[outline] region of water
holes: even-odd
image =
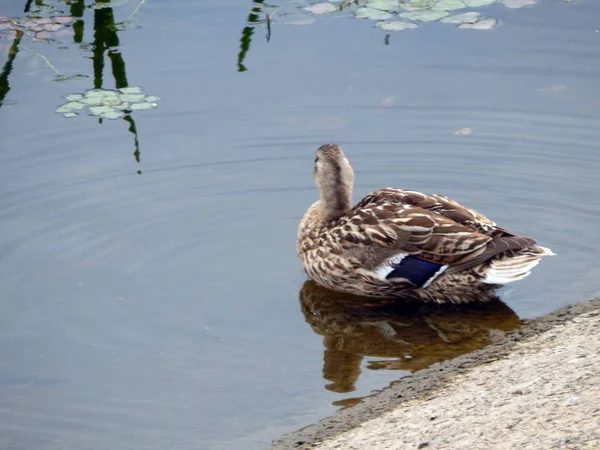
[[[84,9],[82,44],[39,42],[23,37],[8,77],[10,88],[0,109],[0,293],[0,446],[4,449],[165,449],[265,448],[272,438],[334,412],[412,371],[485,345],[525,320],[597,294],[598,213],[600,114],[597,108],[600,34],[595,20],[600,7],[590,0],[572,4],[546,1],[527,9],[488,8],[502,23],[494,32],[459,31],[451,25],[432,24],[388,38],[369,21],[324,17],[307,26],[285,25],[285,18],[273,21],[269,43],[265,26],[256,28],[242,62],[238,58],[243,29],[252,5],[249,1],[196,2],[155,0],[144,3],[113,2],[116,23],[132,18],[132,26],[119,32],[112,60],[99,53],[105,67],[93,77],[94,10]],[[507,228],[536,238],[559,254],[542,262],[531,277],[500,292],[504,303],[465,311],[401,311],[358,307],[340,311],[335,299],[307,284],[295,255],[296,224],[316,195],[311,175],[314,149],[330,140],[341,144],[355,167],[358,197],[378,187],[391,186],[443,193],[483,212]],[[85,115],[67,120],[54,111],[68,95],[95,87],[114,88],[126,76],[128,83],[161,98],[158,109],[132,113],[136,134],[126,120],[99,120]],[[4,1],[0,15],[21,16],[25,1]],[[60,83],[52,81],[57,75],[40,54],[63,75],[89,75]],[[0,40],[5,74],[9,39]],[[470,135],[454,134],[469,127]]]

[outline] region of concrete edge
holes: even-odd
[[[503,339],[480,350],[440,363],[435,364],[410,376],[402,378],[380,392],[364,399],[360,404],[343,410],[339,413],[296,431],[285,435],[272,443],[271,450],[283,450],[288,449],[301,450],[315,448],[321,443],[395,408],[403,402],[423,395],[448,383],[455,375],[502,358],[511,352],[517,343],[528,340],[554,327],[561,325],[579,315],[591,311],[600,309],[600,298],[585,302],[566,306],[526,324],[521,328],[510,333]]]

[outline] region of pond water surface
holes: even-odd
[[[249,0],[113,2],[102,14],[80,1],[43,3],[68,16],[79,16],[74,35],[51,41],[34,41],[32,34],[0,38],[0,427],[1,449],[260,449],[282,433],[306,425],[427,365],[478,348],[526,320],[598,294],[600,155],[596,144],[600,139],[600,5],[592,0],[569,4],[548,0],[520,10],[493,4],[486,10],[501,22],[493,31],[461,30],[449,24],[432,23],[391,35],[347,14],[318,17],[299,12],[245,29],[253,4]],[[441,193],[483,212],[507,228],[534,237],[559,255],[543,261],[529,278],[500,291],[503,303],[459,311],[403,311],[365,308],[341,309],[333,296],[307,283],[295,254],[296,224],[316,195],[311,173],[314,149],[327,141],[341,144],[355,167],[358,197],[385,185]],[[102,121],[84,113],[70,120],[55,112],[69,94],[137,85],[147,94],[160,97],[157,108]],[[40,1],[4,0],[0,16],[23,17],[25,5],[51,15]],[[264,11],[257,7],[251,20],[264,19]],[[287,3],[289,11],[309,4]]]

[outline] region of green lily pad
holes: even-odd
[[[503,0],[504,5],[509,8],[514,9],[521,8],[533,5],[533,4],[537,3],[537,0]]]
[[[407,12],[400,14],[400,16],[410,20],[427,22],[432,21],[436,21],[449,15],[450,14],[446,11],[422,10],[424,11],[419,11]]]
[[[115,110],[110,110],[112,111],[107,111],[100,114],[99,115],[100,117],[113,120],[116,119],[123,117],[125,114],[124,112]]]
[[[472,8],[490,5],[496,2],[498,0],[463,0],[465,4],[469,7],[474,7]]]
[[[449,11],[463,9],[467,7],[463,1],[461,0],[441,0],[437,5],[432,8],[432,10]]]
[[[487,30],[490,30],[495,27],[497,23],[497,19],[486,19],[473,23],[464,23],[458,26],[462,29]]]
[[[85,105],[82,103],[75,101],[71,101],[60,106],[56,111],[60,113],[69,112],[74,110],[78,110],[83,109]]]
[[[376,26],[386,31],[401,31],[418,28],[418,25],[410,22],[400,21],[385,21],[383,22],[377,22]]]
[[[85,104],[89,106],[94,106],[103,104],[103,97],[101,96],[94,96],[90,97],[86,97],[79,100],[80,102]]]
[[[156,108],[159,105],[155,103],[145,102],[141,102],[143,103],[135,103],[131,105],[131,109],[132,111],[139,110],[144,110]]]
[[[122,94],[119,93],[114,91],[109,90],[105,90],[107,91],[104,91],[103,96],[104,98],[115,99],[119,99]]]
[[[402,8],[410,11],[414,11],[424,9],[431,9],[436,5],[439,0],[410,0],[401,3]]]
[[[371,0],[364,4],[368,7],[384,11],[391,11],[399,8],[401,3],[397,0]]]
[[[100,97],[104,96],[105,92],[104,90],[98,89],[93,89],[88,91],[87,90],[86,97],[90,98],[93,97]]]
[[[356,18],[363,19],[382,20],[386,20],[392,18],[392,15],[384,11],[377,9],[366,7],[362,7],[357,9],[355,15]]]
[[[122,94],[120,97],[121,100],[125,102],[138,102],[144,100],[145,96],[144,94]]]
[[[131,104],[127,102],[122,102],[122,103],[114,107],[115,110],[120,110],[120,111],[124,110],[128,110],[131,109]]]
[[[62,115],[65,116],[63,117],[70,118],[75,117],[79,115],[78,113],[74,112],[68,112]]]
[[[109,106],[102,105],[98,106],[91,106],[89,109],[89,114],[95,116],[99,116],[104,114],[108,112],[114,111],[114,108],[113,108]]]
[[[465,13],[448,16],[440,20],[440,22],[445,23],[456,24],[469,23],[473,23],[477,22],[480,18],[480,13],[476,12],[469,12]]]
[[[138,94],[142,92],[142,89],[138,87],[134,86],[129,86],[131,87],[124,87],[119,89],[120,92],[124,94]]]
[[[83,95],[79,94],[73,94],[65,96],[66,100],[71,101],[78,101],[83,99]]]
[[[337,11],[337,7],[331,3],[324,2],[322,3],[318,3],[305,7],[304,9],[309,12],[313,14],[318,15],[328,14]]]
[[[156,96],[147,96],[143,99],[148,102],[156,102],[160,100],[160,98]]]

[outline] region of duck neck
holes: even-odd
[[[323,217],[325,220],[330,221],[335,219],[347,213],[351,209],[352,187],[341,183],[335,185],[332,189],[328,189],[321,192],[320,201],[320,206]]]

